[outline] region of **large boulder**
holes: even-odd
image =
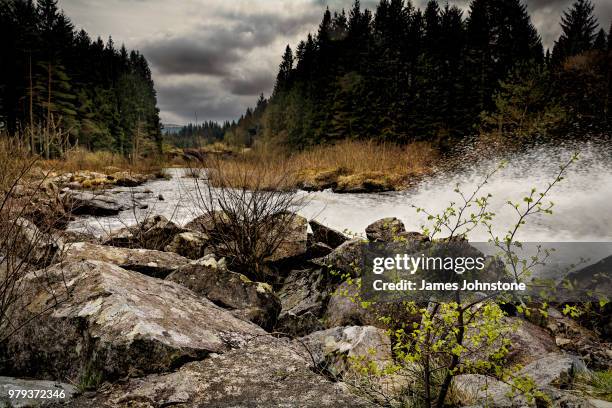
[[[542,358],[552,353],[559,353],[560,351],[555,342],[554,338],[544,329],[530,322],[513,317],[504,317],[502,324],[505,326],[514,328],[506,336],[510,342],[509,348],[509,352],[506,358],[509,363],[525,365],[539,358]]]
[[[110,263],[119,266],[123,268],[142,273],[146,275],[162,279],[180,267],[189,264],[190,260],[174,253],[143,249],[135,249],[115,247],[95,244],[84,242],[72,243],[65,245],[63,253],[63,259],[67,261],[90,260],[96,260]]]
[[[187,231],[175,235],[171,242],[163,249],[167,252],[173,252],[190,259],[197,260],[213,252],[209,245],[209,239],[206,234],[194,231]]]
[[[115,185],[125,187],[136,187],[141,185],[146,182],[150,178],[145,175],[128,172],[118,172],[114,173],[108,178],[114,181]]]
[[[354,277],[360,276],[360,266],[363,261],[363,250],[365,243],[362,239],[356,238],[345,242],[336,248],[329,254],[325,257],[314,259],[311,262],[319,266],[327,268],[341,274]]]
[[[320,242],[313,242],[311,237],[309,234],[309,239],[307,251],[305,256],[306,260],[319,258],[329,255],[334,249],[329,246]]]
[[[373,326],[384,329],[398,329],[404,327],[403,325],[421,322],[421,317],[419,313],[414,314],[400,302],[362,302],[360,294],[359,279],[351,281],[353,283],[345,282],[338,286],[329,299],[323,319],[327,328],[356,325],[361,326]]]
[[[334,249],[350,239],[347,236],[340,232],[326,226],[312,219],[309,223],[313,233],[313,240],[315,243],[318,242],[325,244]]]
[[[219,355],[211,355],[208,359],[188,363],[175,372],[132,379],[122,384],[114,385],[91,399],[83,397],[76,402],[75,407],[156,407],[177,406],[190,408],[203,407],[229,408],[234,407],[295,407],[308,408],[349,406],[354,407],[370,406],[359,397],[349,392],[342,383],[332,382],[314,372],[307,354],[300,343],[266,337],[254,340],[245,347]]]
[[[571,353],[580,355],[590,368],[602,370],[608,370],[612,368],[612,348],[609,343],[603,342],[596,333],[582,326],[575,320],[565,315],[557,309],[550,307],[546,316],[541,316],[541,321],[538,322],[550,332],[559,348]]]
[[[554,387],[564,388],[568,386],[577,374],[586,370],[583,362],[578,358],[573,356],[555,353],[551,353],[530,363],[512,376],[519,378],[530,378],[536,385],[538,390],[547,391]],[[481,404],[492,407],[507,408],[521,406],[528,406],[524,396],[512,391],[511,385],[482,375],[470,374],[456,376],[453,381],[458,394],[468,395],[472,400],[476,400]]]
[[[74,385],[52,381],[38,380],[21,379],[10,377],[4,377],[0,376],[0,406],[8,408],[20,408],[44,406],[50,402],[64,404],[71,400],[79,392]],[[11,398],[9,393],[12,389],[14,395],[20,395],[16,398]]]
[[[134,206],[121,203],[112,197],[104,194],[91,192],[76,192],[70,191],[64,194],[64,208],[70,213],[77,215],[108,216],[118,215],[122,211],[128,210]]]
[[[197,262],[182,267],[168,276],[166,280],[178,283],[205,297],[223,308],[230,309],[235,316],[251,321],[269,330],[274,326],[281,308],[281,303],[268,284],[249,280],[246,276],[228,270],[223,263],[217,262],[211,255]]]
[[[303,217],[296,214],[282,214],[277,216],[283,218],[282,223],[288,223],[284,228],[284,234],[278,247],[272,255],[266,259],[267,261],[272,262],[282,261],[290,259],[294,259],[303,255],[307,252],[308,232],[308,221]]]
[[[42,231],[32,222],[24,218],[18,218],[10,225],[8,230],[9,236],[2,242],[7,248],[0,248],[0,251],[11,251],[20,258],[33,265],[41,267],[51,264],[56,260],[63,244],[62,240]]]
[[[43,274],[33,273],[26,277],[29,292],[23,298],[29,304],[18,314],[18,322],[43,314],[23,329],[20,335],[11,338],[6,346],[11,359],[8,367],[0,367],[13,375],[76,380],[97,377],[103,380],[169,370],[187,361],[202,359],[211,353],[222,353],[244,344],[249,338],[265,333],[262,329],[251,323],[238,319],[226,311],[178,284],[153,278],[100,261],[85,261],[53,266]]]
[[[372,308],[364,308],[359,301],[359,287],[354,283],[343,282],[331,296],[326,309],[324,320],[328,328],[340,326],[363,325],[375,325],[380,322]]]
[[[329,297],[333,292],[337,283],[324,269],[304,269],[300,270],[294,270],[289,273],[278,293],[282,308],[276,330],[297,336],[301,336],[324,328],[320,319],[324,312]]]
[[[316,366],[335,377],[341,378],[343,374],[359,372],[360,368],[375,364],[381,370],[392,363],[391,343],[390,338],[386,331],[372,326],[351,326],[347,327],[337,327],[312,333],[300,339],[309,350]]]
[[[403,222],[394,217],[387,217],[379,220],[371,224],[366,227],[366,236],[370,242],[376,241],[391,242],[401,234],[406,232]]]
[[[136,225],[127,227],[111,233],[108,238],[103,241],[103,244],[114,246],[132,248],[142,248],[163,251],[167,245],[171,243],[176,235],[184,231],[173,222],[161,215],[156,215],[147,218]]]
[[[227,220],[227,216],[221,211],[214,211],[205,213],[195,218],[186,224],[184,225],[184,229],[198,232],[207,234],[214,230],[217,225],[221,225]]]

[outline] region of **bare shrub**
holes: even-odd
[[[35,175],[33,169],[37,159],[30,156],[9,138],[0,140],[0,344],[2,344],[32,320],[56,306],[62,300],[58,298],[43,311],[35,315],[26,315],[17,312],[26,309],[30,301],[27,295],[28,281],[24,276],[31,274],[40,281],[45,282],[46,267],[57,260],[62,250],[60,237],[56,234],[52,234],[52,227],[58,220],[29,220],[34,213],[33,208],[40,205],[39,196],[47,181],[45,176]]]
[[[250,166],[246,167],[225,162],[222,165],[219,159],[211,158],[201,162],[206,175],[204,180],[196,179],[196,204],[203,215],[198,218],[202,231],[209,235],[210,243],[216,254],[227,258],[232,268],[260,280],[265,280],[268,276],[265,266],[266,260],[272,256],[289,236],[294,229],[298,210],[304,206],[304,198],[300,197],[295,189],[289,188],[291,173],[271,166],[265,161],[252,161]]]

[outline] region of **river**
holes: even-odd
[[[459,196],[453,191],[458,184],[462,192],[470,193],[503,160],[507,165],[495,174],[483,189],[481,194],[491,194],[490,209],[494,214],[495,234],[501,235],[517,221],[516,212],[506,204],[508,200],[519,201],[535,187],[541,192],[555,176],[560,165],[568,161],[574,151],[580,151],[580,159],[568,169],[563,180],[551,191],[549,198],[554,204],[553,215],[534,215],[519,232],[518,239],[525,241],[566,242],[612,242],[612,147],[609,142],[584,142],[575,144],[535,147],[527,151],[481,160],[475,165],[458,166],[452,170],[441,171],[409,190],[398,192],[370,194],[337,194],[327,191],[310,193],[300,192],[306,203],[299,213],[337,229],[363,235],[366,226],[377,219],[393,216],[401,219],[409,230],[419,230],[428,221],[423,213],[417,214],[412,205],[427,209],[431,213],[439,213],[452,201],[459,201]],[[135,222],[153,214],[161,214],[180,224],[184,224],[199,214],[196,196],[196,182],[191,178],[185,176],[185,169],[168,169],[171,178],[153,181],[135,189],[115,188],[109,193],[128,198],[133,196],[147,205],[147,209],[125,211],[116,217],[80,217],[71,223],[70,229],[91,231],[99,235]],[[474,241],[487,241],[490,235],[482,228],[471,232],[470,239]],[[161,193],[163,201],[158,199]]]

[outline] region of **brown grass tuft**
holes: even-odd
[[[44,169],[60,172],[74,172],[86,170],[111,174],[120,171],[127,171],[131,173],[138,173],[142,174],[151,173],[155,173],[161,170],[163,164],[159,159],[151,158],[141,158],[133,162],[124,156],[116,153],[105,151],[98,151],[94,152],[83,149],[74,149],[67,153],[63,160],[51,160],[41,161],[40,164]]]
[[[223,158],[217,167],[235,187],[242,187],[252,182],[243,175],[265,173],[270,180],[263,182],[271,187],[277,185],[277,174],[288,174],[285,188],[309,186],[314,189],[336,187],[344,191],[353,191],[356,186],[366,184],[383,190],[404,188],[412,181],[424,175],[430,174],[438,160],[438,153],[430,144],[421,142],[404,146],[388,143],[377,143],[370,141],[343,141],[333,145],[319,146],[297,153],[289,153],[281,148],[257,147],[233,156]],[[212,182],[215,183],[215,177],[212,173]]]

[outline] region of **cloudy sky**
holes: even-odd
[[[252,106],[261,92],[267,96],[271,91],[279,62],[286,45],[294,46],[309,32],[315,32],[326,5],[333,9],[349,8],[354,0],[59,0],[59,4],[78,28],[83,28],[93,37],[100,36],[106,39],[111,34],[115,43],[141,50],[149,61],[153,72],[163,122],[181,124],[194,121],[197,113],[198,121],[236,119],[248,106]],[[547,48],[559,34],[559,15],[573,0],[527,0],[528,8]],[[612,17],[612,0],[593,0],[597,15],[604,26],[608,27]],[[362,5],[373,9],[378,0],[362,0]],[[468,0],[450,0],[464,9]],[[415,0],[414,4],[422,7],[426,0]]]

